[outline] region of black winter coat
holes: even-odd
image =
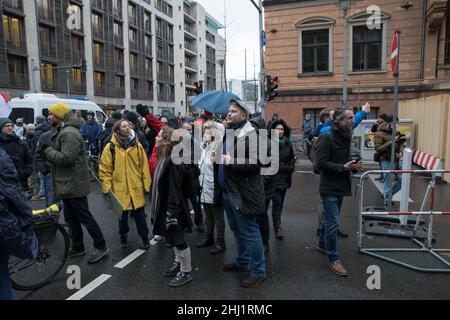
[[[14,165],[9,157],[4,150],[0,149],[0,252],[13,255],[22,258],[27,258],[31,259],[35,257],[37,253],[37,242],[34,231],[34,224],[32,216],[31,205],[27,199],[25,194],[21,189],[19,180]]]
[[[32,137],[31,137],[27,135],[26,140],[25,140],[33,158],[34,158],[35,154],[36,147],[38,140],[34,134]]]
[[[34,159],[34,167],[37,171],[42,173],[42,174],[46,175],[50,174],[51,170],[51,164],[47,159],[45,153],[45,148],[50,145],[52,144],[51,138],[52,136],[52,131],[47,131],[41,135],[36,146],[35,154]]]
[[[155,207],[156,209],[155,215],[152,217],[151,221],[153,225],[153,234],[164,236],[167,232],[165,222],[167,212],[169,212],[176,217],[181,228],[191,231],[192,223],[188,202],[188,191],[190,190],[183,189],[183,180],[185,176],[185,171],[183,165],[175,165],[172,161],[169,155],[165,160],[160,178],[156,185],[156,180],[153,181],[152,188],[157,187],[158,189],[158,195],[157,199],[151,199],[151,201],[156,201]]]
[[[321,176],[320,183],[319,192],[326,195],[345,196],[351,196],[351,178],[350,171],[345,170],[344,165],[351,160],[351,138],[348,140],[344,137],[334,125],[329,132],[321,136],[317,145],[316,164]]]
[[[234,152],[229,154],[234,154],[234,164],[224,166],[225,180],[225,184],[230,203],[234,208],[238,208],[243,215],[266,214],[265,205],[264,182],[261,173],[261,164],[257,161],[258,151],[258,136],[256,131],[248,120],[241,130],[237,137],[234,138]],[[245,145],[245,158],[238,159],[238,146]],[[240,164],[241,161],[245,163]]]
[[[19,179],[24,190],[28,190],[28,183],[27,179],[31,174],[33,170],[33,157],[29,148],[28,147],[26,142],[13,133],[12,135],[6,135],[0,132],[0,147],[8,154],[15,166]]]
[[[35,135],[36,141],[39,141],[40,136],[44,133],[49,131],[53,128],[52,127],[48,122],[44,121],[43,123],[36,125],[35,130]]]
[[[285,138],[283,142],[280,141],[279,146],[279,171],[275,176],[272,182],[272,190],[284,190],[290,188],[292,184],[292,174],[295,170],[295,163],[296,159],[293,148],[292,144],[289,139],[291,135],[291,130],[288,126],[284,120],[280,119],[272,122],[271,126],[271,130],[274,130],[279,124],[283,125]]]

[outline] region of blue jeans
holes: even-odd
[[[283,209],[285,196],[286,196],[287,189],[283,189],[285,190],[276,190],[273,195],[272,198],[272,216],[280,216]]]
[[[401,177],[392,184],[391,181],[391,174],[387,173],[383,173],[383,193],[384,201],[387,202],[389,197],[389,192],[392,185],[392,195],[396,194],[401,188]],[[381,161],[381,164],[382,170],[392,170],[396,168],[391,168],[391,164],[390,161]],[[402,168],[402,164],[400,163],[399,167]]]
[[[128,234],[129,230],[128,220],[129,214],[132,214],[135,220],[136,226],[139,236],[143,239],[148,239],[149,230],[147,225],[145,212],[143,207],[132,211],[125,211],[122,213],[122,217],[119,221],[119,233],[121,236],[125,236]]]
[[[0,300],[12,300],[14,299],[9,272],[8,268],[9,254],[1,249],[0,250]]]
[[[340,259],[337,246],[337,232],[339,225],[339,218],[342,205],[343,201],[343,196],[338,196],[321,194],[321,198],[323,203],[325,214],[324,228],[320,229],[320,243],[325,245],[326,250],[326,254],[330,261],[331,262],[336,261]]]
[[[40,189],[39,194],[45,197],[46,205],[46,207],[48,207],[56,201],[54,195],[53,197],[52,188],[51,176],[50,174],[44,175],[40,172],[39,171]]]
[[[258,224],[256,220],[256,215],[243,215],[239,208],[233,208],[230,203],[228,194],[224,190],[223,194],[224,202],[224,208],[226,212],[229,225],[235,237],[237,247],[238,255],[235,260],[235,264],[240,267],[246,267],[250,265],[251,276],[258,278],[265,277],[265,262],[264,249]]]

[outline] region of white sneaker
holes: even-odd
[[[162,237],[158,235],[155,235],[153,239],[153,240],[158,241],[162,240]]]

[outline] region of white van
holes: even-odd
[[[60,99],[56,96],[52,94],[36,93],[28,93],[22,97],[10,99],[10,106],[12,107],[12,111],[9,117],[14,123],[17,118],[23,118],[25,124],[36,123],[36,117],[39,115],[48,116],[48,107],[57,103],[64,103],[73,109],[71,110],[80,110],[82,115],[85,120],[87,119],[87,111],[91,110],[95,112],[95,118],[100,124],[104,124],[107,118],[106,114],[104,112],[98,105],[91,101],[87,101],[74,99]]]

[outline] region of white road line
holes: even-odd
[[[296,171],[296,173],[300,173],[311,174],[315,175],[313,171]]]
[[[103,274],[79,290],[74,294],[65,300],[80,300],[99,286],[112,277],[111,275]]]
[[[115,268],[119,268],[122,269],[145,252],[144,250],[139,249],[137,250],[125,258],[115,265],[114,266]]]

